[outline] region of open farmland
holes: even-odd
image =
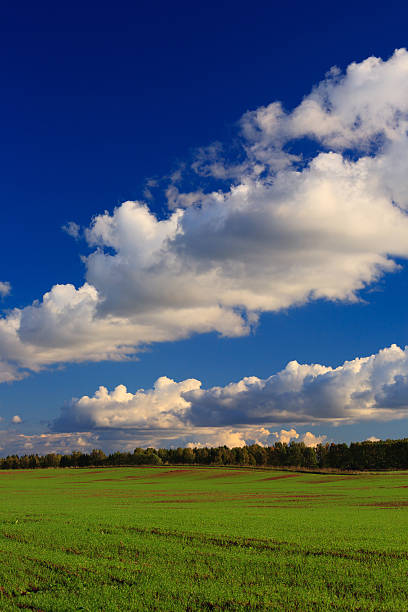
[[[154,468],[66,469],[0,472],[1,501],[0,518],[0,609],[7,610],[71,611],[76,610],[242,610],[246,609],[313,610],[408,610],[408,472],[381,474],[330,475],[236,468],[192,468],[158,467]]]

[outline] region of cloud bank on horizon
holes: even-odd
[[[86,453],[96,448],[102,448],[106,452],[115,452],[120,449],[124,452],[133,452],[136,447],[193,447],[211,446],[216,447],[226,445],[231,448],[243,446],[247,443],[256,443],[261,445],[270,444],[277,442],[288,443],[292,441],[303,442],[307,446],[314,446],[326,440],[326,436],[316,436],[310,432],[299,434],[294,428],[273,432],[260,428],[249,428],[237,431],[232,430],[216,431],[210,427],[201,432],[200,436],[193,437],[193,441],[187,436],[181,436],[173,439],[148,437],[136,432],[123,430],[98,432],[60,432],[33,434],[25,434],[7,430],[0,430],[0,453],[4,454],[4,449],[9,454],[28,455],[37,453],[43,455],[53,453],[70,454],[73,450]]]
[[[218,146],[201,151],[192,167],[198,175],[227,180],[227,188],[206,193],[201,189],[182,194],[175,183],[168,188],[168,214],[159,220],[143,201],[126,202],[112,211],[96,216],[83,234],[92,251],[85,259],[87,280],[79,289],[69,284],[56,284],[43,298],[24,308],[14,308],[0,318],[0,381],[11,381],[58,363],[125,359],[134,356],[141,346],[155,342],[174,341],[197,333],[214,332],[230,337],[248,334],[262,312],[272,312],[318,299],[350,301],[358,299],[358,292],[385,273],[397,270],[396,258],[408,258],[408,190],[406,179],[408,152],[408,51],[399,49],[386,61],[371,56],[363,62],[350,64],[344,74],[335,68],[289,113],[277,102],[247,113],[240,120],[242,152],[239,163],[227,162]],[[308,158],[299,153],[299,143],[307,139],[313,144],[313,152]],[[73,221],[64,228],[77,239],[81,231]],[[9,292],[9,283],[1,283],[2,296]],[[200,390],[193,391],[199,403]]]
[[[251,376],[225,386],[203,389],[200,380],[192,379],[177,382],[164,376],[159,378],[152,389],[129,392],[124,385],[119,385],[110,393],[106,387],[101,386],[92,397],[86,396],[73,400],[63,408],[60,417],[51,424],[55,433],[95,432],[103,440],[128,438],[145,446],[212,445],[242,446],[246,443],[271,444],[278,440],[289,442],[293,438],[311,445],[324,441],[325,436],[317,436],[308,430],[301,438],[293,426],[310,427],[325,424],[347,424],[371,420],[382,421],[406,418],[408,414],[408,347],[403,350],[395,344],[373,355],[348,361],[336,368],[315,364],[302,364],[292,361],[281,371],[265,379]],[[281,428],[290,425],[290,430]]]

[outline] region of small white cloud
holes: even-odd
[[[18,424],[22,423],[22,420],[20,416],[18,415],[14,415],[11,420],[13,424]]]
[[[379,442],[380,440],[380,439],[374,436],[372,436],[368,438],[367,437],[366,441],[375,442]]]
[[[301,436],[300,441],[302,441],[306,446],[310,447],[314,447],[318,445],[318,444],[322,444],[327,438],[328,437],[324,435],[316,436],[311,432],[307,432]]]
[[[80,231],[80,227],[76,222],[72,221],[70,221],[63,225],[61,229],[70,236],[76,239],[79,237]]]
[[[10,294],[11,290],[11,285],[9,282],[5,281],[0,281],[0,297],[5,297]]]
[[[277,441],[288,444],[293,441],[303,442],[306,446],[310,447],[314,447],[326,440],[326,436],[324,435],[317,436],[309,431],[301,435],[293,428],[288,430],[281,429],[280,432],[274,432],[273,434]]]
[[[295,429],[291,428],[293,429],[287,430],[281,429],[280,432],[274,432],[273,434],[275,437],[277,442],[280,442],[288,444],[291,440],[299,438],[299,434],[297,433]]]

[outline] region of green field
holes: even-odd
[[[408,610],[408,472],[383,474],[333,475],[281,472],[261,469],[161,467],[145,468],[67,469],[0,472],[0,610],[88,611],[141,610]]]

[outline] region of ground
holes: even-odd
[[[61,469],[0,471],[0,610],[88,611],[159,610],[371,610],[408,610],[408,472],[380,474],[330,475],[241,468],[152,467],[146,468]]]

